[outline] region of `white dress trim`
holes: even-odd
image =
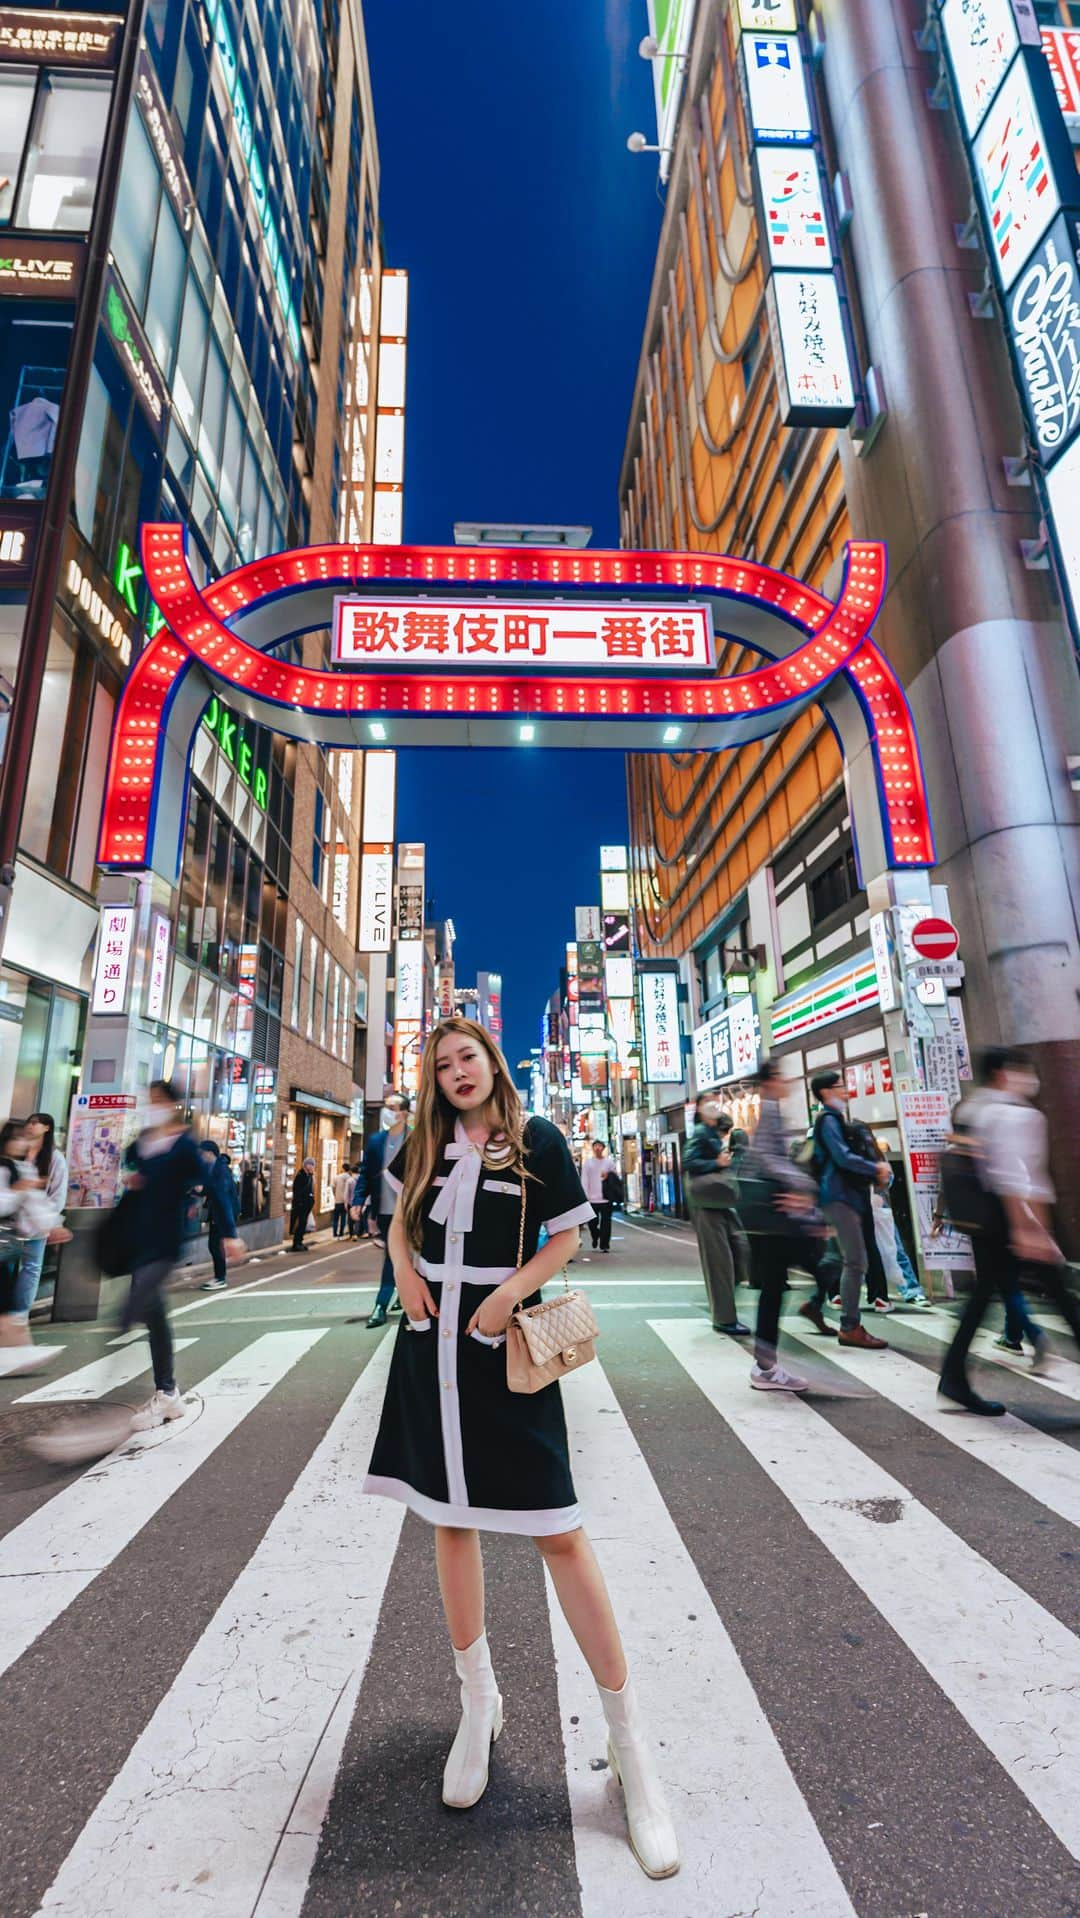
[[[560,1215],[544,1221],[549,1235],[577,1226],[586,1224],[596,1216],[593,1205],[585,1202]]]
[[[428,1522],[454,1528],[487,1530],[529,1536],[551,1536],[579,1529],[583,1523],[579,1505],[523,1511],[478,1507],[434,1500],[418,1492],[406,1482],[399,1479],[368,1474],[361,1488],[365,1493],[394,1499],[405,1504]]]

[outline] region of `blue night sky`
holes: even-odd
[[[451,543],[454,520],[592,524],[594,546],[618,545],[618,479],[660,221],[655,155],[631,157],[624,140],[637,127],[655,141],[651,72],[636,50],[648,26],[645,0],[476,0],[472,6],[432,5],[430,0],[366,0],[365,19],[372,68],[386,262],[410,272],[404,539],[410,543]],[[576,904],[598,901],[598,847],[627,838],[623,755],[518,751],[405,750],[399,756],[399,838],[427,842],[427,888],[436,915],[455,921],[459,983],[486,969],[503,973],[505,1047],[512,1066],[538,1041],[539,1013],[554,986]]]

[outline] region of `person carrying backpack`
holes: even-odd
[[[1055,1194],[1048,1172],[1048,1132],[1045,1119],[1034,1103],[1039,1080],[1024,1053],[1000,1047],[984,1055],[981,1086],[959,1106],[954,1116],[955,1142],[942,1157],[941,1172],[945,1206],[954,1224],[971,1235],[976,1277],[955,1336],[945,1356],[937,1392],[975,1415],[1000,1416],[1007,1409],[1000,1401],[985,1399],[971,1387],[965,1367],[971,1342],[996,1291],[1010,1309],[1022,1308],[1021,1278],[1026,1267],[1034,1270],[1080,1345],[1080,1306],[1066,1285],[1064,1257],[1048,1226]],[[1046,1340],[1032,1320],[1026,1321],[1036,1345],[1035,1367],[1045,1364]]]
[[[817,1075],[811,1082],[811,1091],[823,1108],[815,1121],[813,1169],[818,1179],[821,1208],[836,1235],[843,1261],[840,1285],[841,1309],[839,1344],[869,1350],[884,1349],[886,1342],[871,1335],[861,1322],[860,1295],[868,1267],[866,1220],[870,1212],[869,1197],[873,1185],[888,1183],[888,1166],[879,1158],[870,1159],[854,1149],[846,1117],[847,1100],[839,1072],[829,1071]]]

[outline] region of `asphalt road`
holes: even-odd
[[[384,1333],[366,1330],[378,1255],[368,1246],[267,1256],[239,1270],[227,1295],[178,1292],[173,1299],[186,1418],[82,1468],[48,1469],[22,1451],[23,1435],[149,1394],[144,1342],[111,1343],[112,1327],[50,1327],[40,1336],[61,1349],[46,1377],[0,1383],[0,1698],[4,1761],[0,1814],[0,1914],[111,1918],[526,1918],[1080,1918],[1080,1356],[1059,1336],[1054,1376],[1037,1381],[984,1343],[975,1382],[1007,1399],[1015,1416],[985,1423],[937,1407],[933,1372],[952,1324],[946,1309],[889,1318],[887,1354],[844,1353],[789,1315],[787,1361],[812,1375],[804,1400],[750,1392],[746,1346],[711,1332],[688,1230],[617,1221],[613,1254],[576,1267],[599,1312],[602,1356],[564,1388],[578,1493],[615,1600],[680,1831],[685,1863],[677,1879],[651,1885],[627,1851],[596,1696],[527,1539],[487,1538],[489,1633],[507,1709],[487,1797],[469,1814],[449,1814],[439,1803],[440,1770],[456,1724],[456,1692],[425,1525],[360,1491],[397,1321]]]

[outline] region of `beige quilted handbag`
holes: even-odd
[[[595,1358],[595,1341],[600,1331],[591,1304],[583,1291],[570,1289],[567,1267],[563,1269],[564,1295],[531,1307],[516,1307],[506,1326],[507,1385],[511,1392],[529,1394],[540,1390]],[[526,1194],[523,1179],[517,1269],[523,1265]]]

